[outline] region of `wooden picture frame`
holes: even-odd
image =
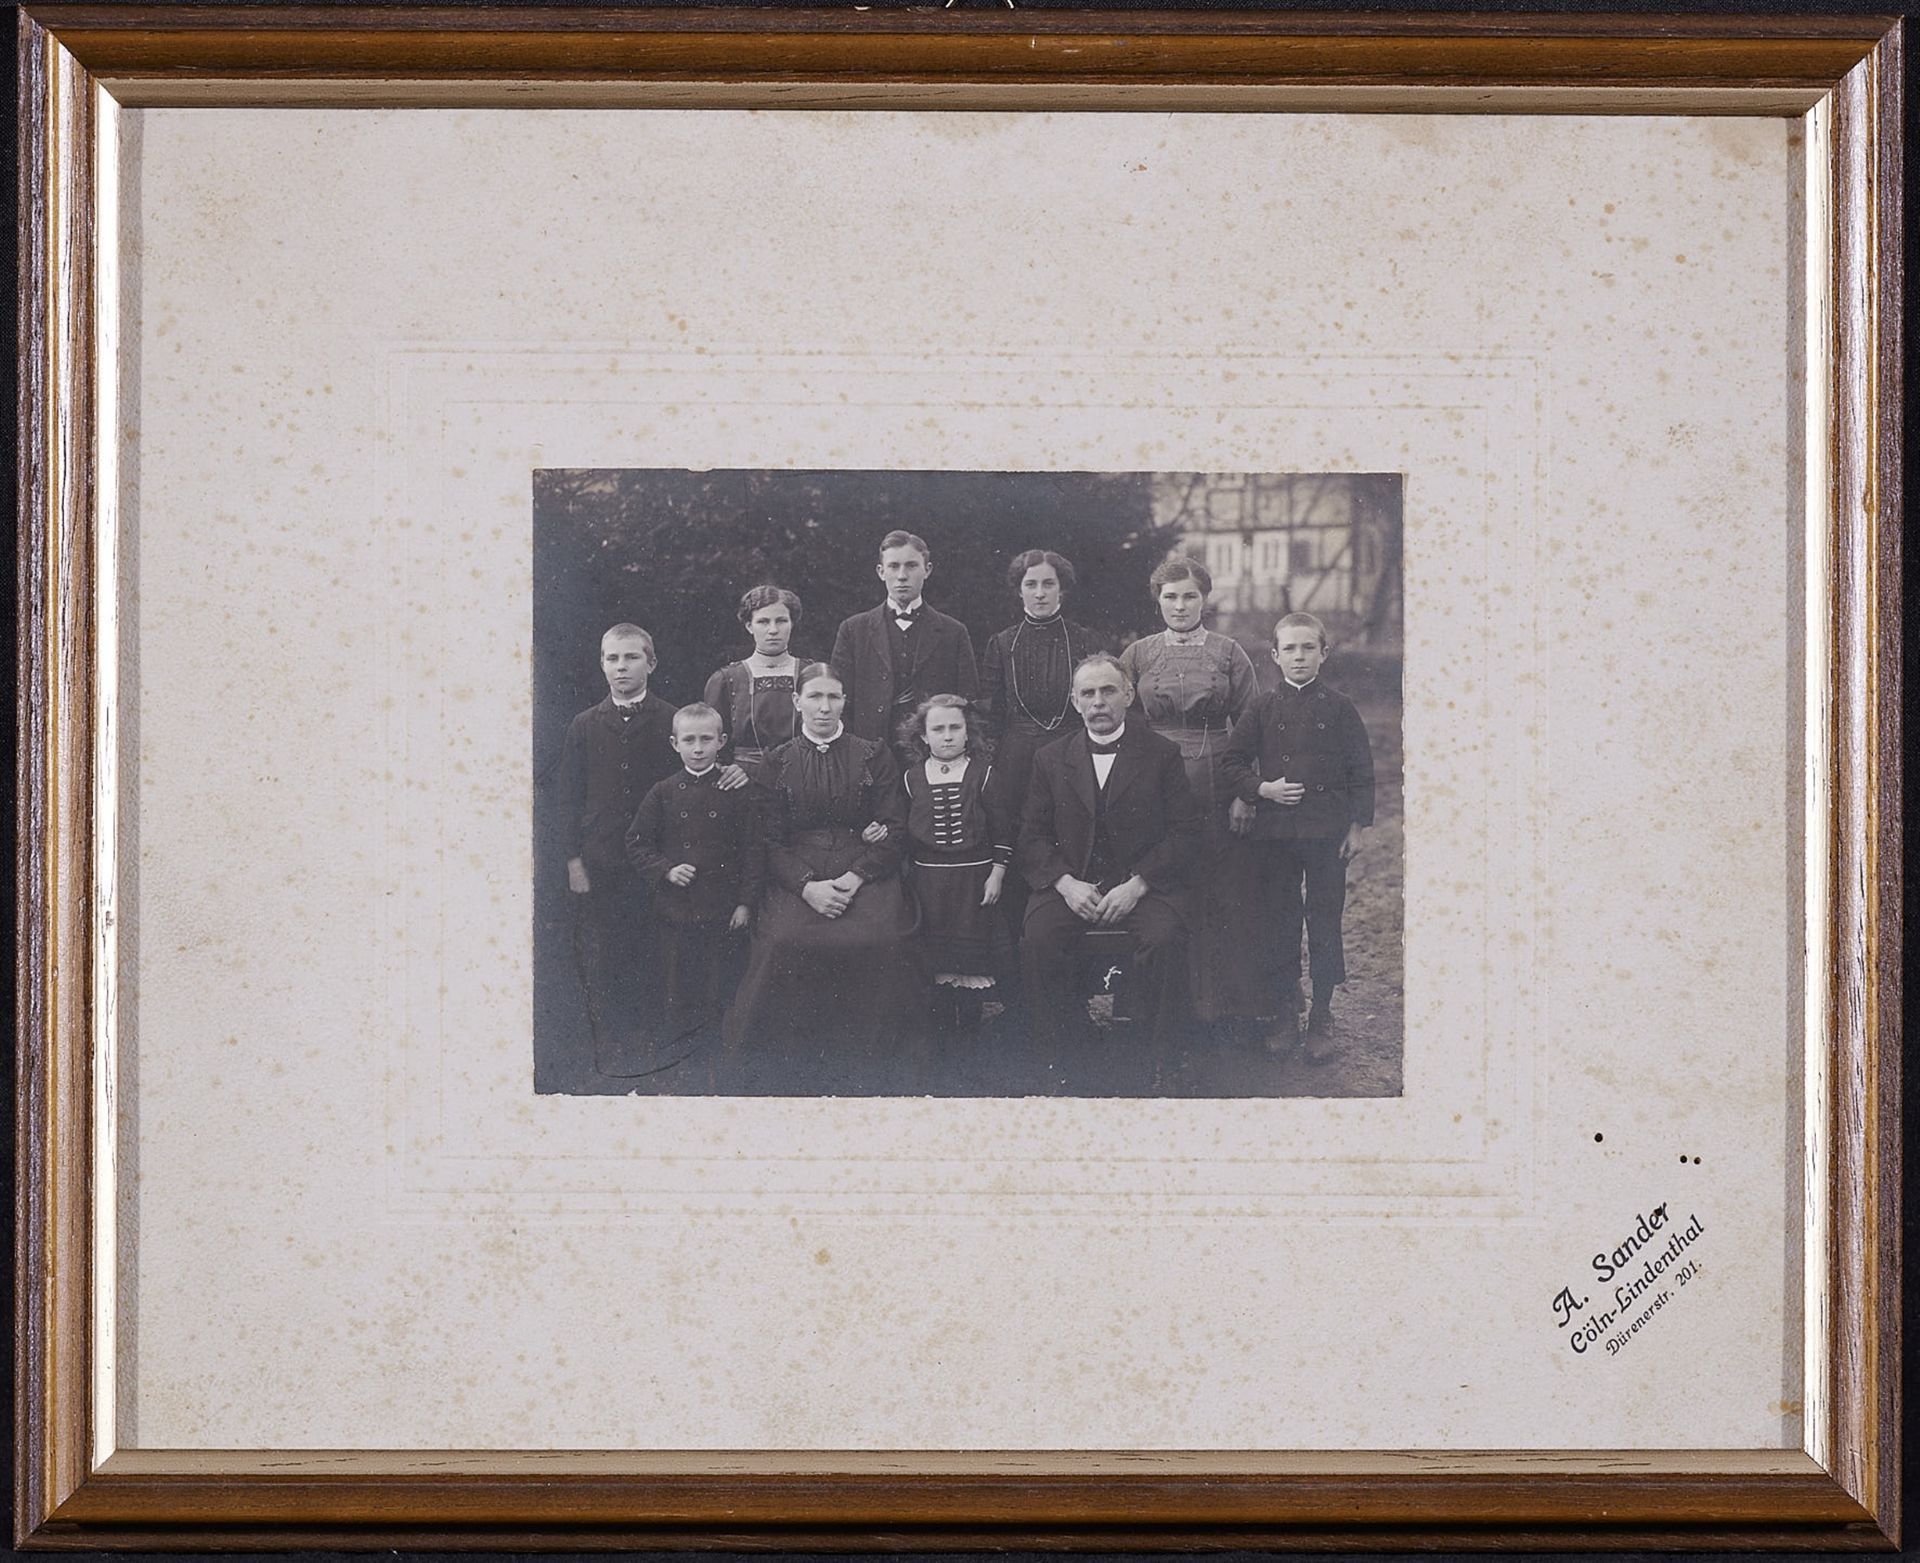
[[[1901,34],[1890,18],[1803,18],[793,11],[239,8],[32,5],[20,19],[21,212],[19,1018],[16,1540],[28,1548],[475,1547],[1083,1548],[1628,1547],[1893,1549],[1899,1539]],[[1280,108],[1817,114],[1827,126],[1827,341],[1809,348],[1828,390],[1824,840],[1807,844],[1824,880],[1830,960],[1819,972],[1831,1045],[1822,1117],[1807,1125],[1817,1222],[1806,1253],[1826,1279],[1825,1356],[1809,1356],[1807,1451],[1292,1454],[651,1455],[122,1450],[94,1411],[108,1343],[94,1339],[92,1295],[101,1254],[96,1025],[114,995],[95,959],[101,931],[94,797],[103,783],[96,515],[112,433],[92,309],[105,243],[93,208],[100,103],[128,105],[647,103],[802,106]]]

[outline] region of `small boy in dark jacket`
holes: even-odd
[[[643,799],[626,836],[626,854],[635,871],[651,886],[666,988],[665,1041],[679,1044],[718,1020],[725,1003],[731,938],[745,929],[763,877],[749,817],[751,789],[721,790],[719,756],[725,740],[722,717],[713,707],[698,702],[681,708],[673,717],[671,742],[681,761],[681,770],[655,784]]]
[[[1256,808],[1247,848],[1260,856],[1258,936],[1272,941],[1281,1025],[1268,1044],[1278,1049],[1290,1045],[1297,1033],[1302,920],[1306,926],[1312,1001],[1307,1023],[1307,1057],[1317,1063],[1333,1057],[1331,994],[1346,977],[1342,931],[1347,866],[1374,816],[1374,776],[1369,737],[1353,703],[1318,677],[1328,647],[1322,622],[1310,614],[1294,613],[1277,621],[1273,656],[1283,675],[1281,686],[1259,695],[1233,730],[1223,752],[1222,771],[1236,797]]]

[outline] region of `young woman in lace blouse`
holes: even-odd
[[[795,735],[799,718],[794,704],[795,680],[800,665],[789,648],[803,611],[797,593],[771,584],[753,587],[741,598],[737,616],[754,641],[753,653],[716,671],[705,684],[704,701],[722,713],[734,761],[756,778],[770,751]]]
[[[1254,910],[1253,863],[1232,839],[1239,811],[1221,768],[1227,739],[1258,693],[1258,677],[1248,653],[1234,638],[1206,629],[1202,621],[1213,582],[1203,563],[1179,556],[1162,563],[1149,583],[1165,629],[1129,644],[1119,660],[1136,687],[1138,706],[1154,730],[1179,745],[1190,783],[1206,823],[1206,853],[1187,898],[1192,999],[1195,1014],[1204,1021],[1229,1022],[1259,1018],[1271,999],[1244,929]]]

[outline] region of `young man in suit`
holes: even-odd
[[[1084,729],[1040,750],[1034,760],[1018,848],[1018,864],[1033,892],[1024,923],[1021,960],[1037,1039],[1056,1046],[1086,1034],[1085,994],[1078,980],[1078,947],[1086,931],[1108,927],[1133,934],[1133,970],[1148,1038],[1156,1042],[1176,1038],[1186,1018],[1187,927],[1168,892],[1181,887],[1203,848],[1203,824],[1177,745],[1124,718],[1135,690],[1116,658],[1101,654],[1085,658],[1073,673],[1071,698]]]
[[[877,572],[887,591],[881,606],[852,616],[840,624],[829,662],[845,691],[844,723],[856,737],[897,744],[899,726],[927,696],[943,693],[972,698],[979,692],[975,656],[967,626],[924,603],[922,588],[932,569],[930,550],[924,539],[904,531],[892,531],[882,539]]]

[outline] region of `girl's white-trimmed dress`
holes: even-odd
[[[909,766],[904,774],[908,799],[908,829],[912,884],[920,910],[925,965],[937,984],[968,989],[990,988],[1011,965],[1011,946],[1001,908],[980,903],[992,867],[1011,863],[1015,822],[994,780],[993,767],[976,756],[952,761],[929,760]]]

